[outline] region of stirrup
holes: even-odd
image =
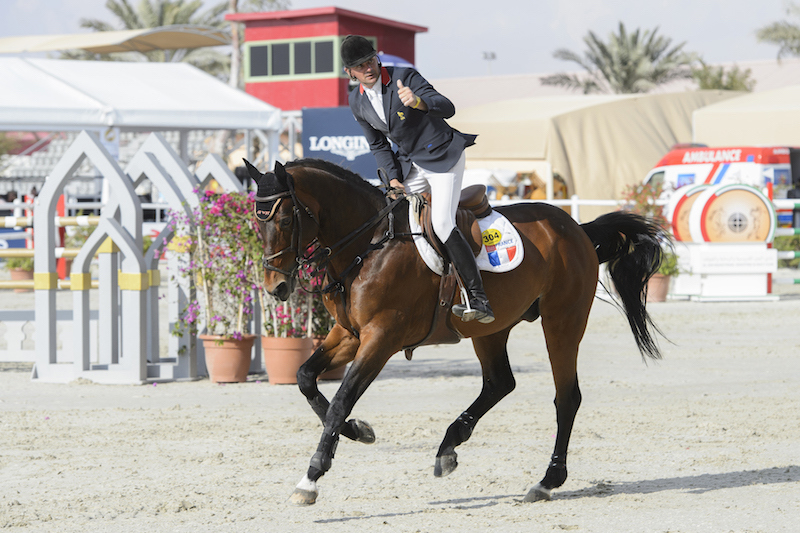
[[[463,321],[461,322],[468,322],[475,320],[483,324],[489,324],[495,320],[493,314],[472,307],[470,303],[470,299],[465,288],[461,287],[462,300],[467,304],[454,304],[451,311]]]

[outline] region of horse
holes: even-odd
[[[438,304],[440,277],[421,260],[409,228],[407,198],[394,198],[349,170],[323,160],[301,159],[262,173],[245,160],[250,175],[257,185],[254,225],[263,245],[264,291],[284,301],[295,291],[300,268],[313,265],[325,280],[324,303],[337,323],[297,374],[298,387],[323,424],[322,435],[308,469],[290,497],[292,503],[305,506],[317,502],[319,479],[330,470],[339,436],[370,444],[376,439],[372,425],[359,419],[348,419],[356,403],[395,353],[426,340]],[[567,480],[567,451],[572,427],[581,399],[576,367],[577,355],[597,288],[600,263],[607,263],[611,280],[643,360],[661,358],[655,334],[661,334],[646,309],[646,283],[662,262],[664,230],[641,216],[623,210],[606,214],[580,226],[563,210],[545,203],[520,203],[495,208],[518,229],[524,248],[524,261],[513,270],[501,274],[483,272],[484,285],[496,317],[494,323],[462,322],[450,316],[451,325],[463,338],[470,338],[482,369],[482,388],[476,400],[449,425],[435,458],[434,475],[440,477],[452,473],[458,466],[456,448],[468,440],[481,417],[515,388],[506,342],[513,327],[522,321],[541,320],[554,381],[557,434],[554,449],[543,478],[528,491],[523,501],[550,500],[552,491]],[[316,379],[321,373],[352,363],[330,402],[319,390]]]

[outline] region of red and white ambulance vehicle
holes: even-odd
[[[792,188],[791,154],[795,149],[787,147],[708,147],[693,145],[676,145],[670,152],[666,154],[646,176],[645,183],[655,180],[663,182],[665,190],[675,190],[688,184],[724,184],[733,183],[750,185],[760,189],[771,188],[775,198],[785,198],[787,190]]]
[[[787,198],[788,191],[800,185],[800,149],[781,146],[757,147],[752,146],[730,147],[708,147],[700,145],[677,145],[665,155],[645,177],[645,183],[662,181],[665,193],[663,197],[667,198],[676,190],[689,185],[715,185],[738,184],[749,185],[762,191],[770,200]],[[792,216],[791,212],[778,211],[779,226],[791,222]],[[792,171],[793,160],[796,168]]]

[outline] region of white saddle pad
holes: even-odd
[[[493,210],[488,216],[478,220],[483,242],[480,253],[476,258],[476,262],[480,270],[497,273],[501,273],[511,271],[521,263],[524,257],[524,248],[518,232],[511,222],[500,213]],[[413,239],[420,255],[428,267],[438,275],[442,275],[444,262],[440,256],[422,235],[415,235]],[[409,211],[409,220],[411,233],[420,234],[422,230],[418,216],[419,211],[415,197],[411,196],[409,200],[411,204]]]

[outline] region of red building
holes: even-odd
[[[415,55],[415,33],[427,32],[427,28],[398,22],[335,7],[273,12],[228,14],[226,20],[245,23],[245,37],[243,58],[246,92],[282,110],[298,110],[304,107],[333,107],[347,105],[349,79],[344,72],[339,53],[341,42],[348,34],[359,34],[371,39],[379,52],[401,57],[413,64]]]

